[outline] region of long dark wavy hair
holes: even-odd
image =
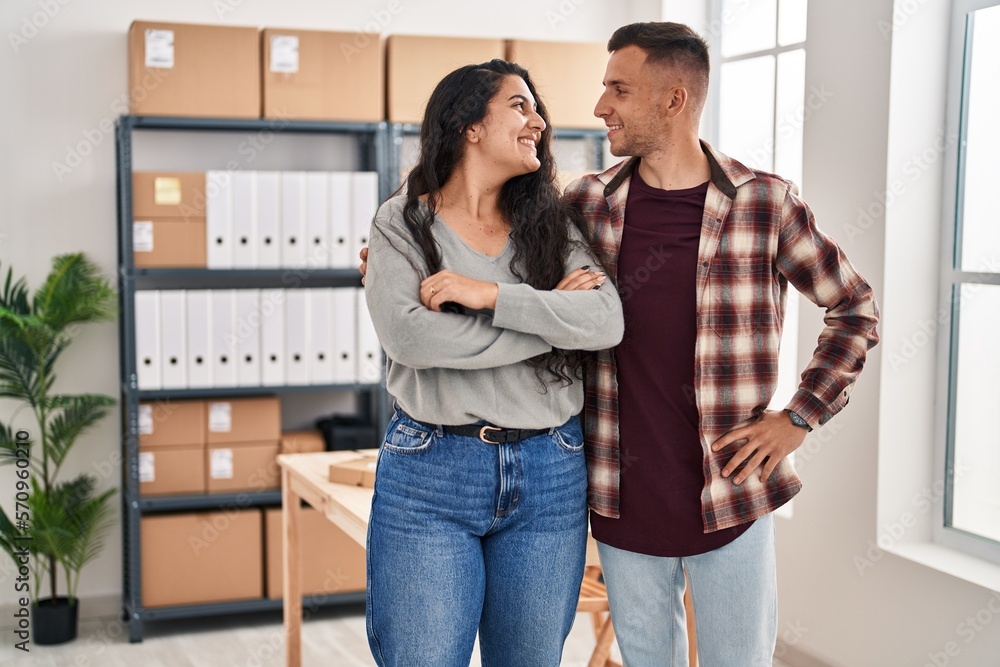
[[[442,187],[464,156],[466,128],[485,119],[489,103],[497,93],[504,78],[513,75],[523,79],[537,103],[537,111],[547,125],[536,145],[536,156],[542,165],[536,171],[511,178],[502,187],[498,200],[500,212],[510,227],[510,239],[515,249],[510,269],[522,281],[537,289],[552,290],[564,276],[571,243],[567,225],[572,223],[584,232],[581,216],[563,203],[555,183],[555,165],[551,149],[552,134],[546,109],[527,71],[522,66],[499,59],[479,64],[463,66],[444,77],[429,98],[421,127],[419,160],[406,179],[406,200],[403,211],[405,223],[423,252],[428,276],[441,270],[441,252],[431,232]],[[575,379],[581,379],[585,356],[578,351],[554,349],[548,353],[528,360],[543,384],[548,380],[568,385]],[[422,205],[421,195],[426,195],[426,206]]]

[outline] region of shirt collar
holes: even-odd
[[[701,141],[701,146],[709,162],[712,183],[724,194],[731,199],[735,199],[737,187],[755,178],[754,173],[741,163],[717,151],[705,141]],[[629,179],[640,161],[639,157],[632,157],[613,166],[599,175],[598,179],[605,184],[604,196],[607,197],[614,193],[625,181]]]

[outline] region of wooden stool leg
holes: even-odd
[[[614,664],[610,659],[611,644],[614,638],[614,633],[610,615],[608,615],[597,634],[597,640],[595,649],[588,664],[588,667],[606,667],[609,663]],[[597,613],[592,616],[597,616]]]

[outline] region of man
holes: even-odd
[[[687,666],[687,644],[683,602],[686,572],[696,614],[701,664],[713,667],[752,667],[771,664],[776,637],[776,596],[773,511],[797,494],[802,485],[787,458],[812,431],[844,408],[869,349],[877,343],[878,311],[872,291],[833,240],[822,233],[792,184],[775,175],[750,169],[699,140],[698,128],[708,89],[709,61],[706,43],[688,27],[673,23],[637,23],[618,29],[609,42],[610,59],[595,114],[605,120],[612,154],[632,157],[596,176],[585,177],[568,186],[566,194],[592,227],[608,276],[616,283],[623,302],[626,336],[617,348],[597,353],[588,370],[585,414],[592,532],[597,540],[618,641],[627,667]],[[826,311],[826,326],[794,396],[784,411],[766,410],[776,386],[778,351],[788,282]]]
[[[698,128],[708,89],[709,61],[706,43],[688,27],[672,23],[637,23],[618,29],[609,42],[610,59],[595,114],[606,121],[612,155],[632,157],[601,174],[580,179],[567,188],[567,197],[583,212],[605,254],[604,268],[620,290],[625,314],[625,338],[617,348],[598,353],[587,374],[586,424],[592,532],[597,539],[619,644],[628,667],[688,664],[682,600],[687,572],[697,623],[702,665],[742,667],[771,664],[776,636],[776,595],[772,512],[799,492],[801,484],[787,458],[811,431],[843,409],[869,349],[877,343],[878,312],[872,291],[833,240],[821,233],[793,185],[777,176],[746,167],[698,140]],[[784,411],[766,410],[776,385],[778,350],[788,282],[826,311],[825,327],[796,393]]]

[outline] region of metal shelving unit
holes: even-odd
[[[134,293],[138,289],[196,289],[312,287],[360,287],[360,277],[355,269],[271,269],[251,270],[167,269],[136,269],[133,262],[132,209],[132,140],[134,131],[266,132],[300,134],[333,134],[356,138],[360,170],[378,172],[380,201],[391,194],[389,129],[386,123],[354,123],[249,119],[159,117],[122,115],[116,124],[119,307],[122,431],[123,618],[129,623],[130,642],[141,641],[145,621],[212,616],[282,609],[282,600],[265,598],[221,603],[149,608],[143,607],[141,585],[140,518],[146,513],[279,505],[282,498],[279,490],[143,498],[139,495],[138,452],[138,406],[140,401],[225,396],[277,395],[323,391],[341,391],[357,393],[359,412],[371,415],[378,430],[388,418],[388,397],[382,384],[327,385],[248,387],[152,391],[138,389],[135,361]],[[333,595],[305,597],[304,604],[311,607],[363,602],[364,592]]]
[[[409,123],[389,123],[388,128],[388,142],[390,147],[388,158],[388,182],[391,191],[384,193],[383,198],[388,197],[396,188],[403,170],[401,155],[404,137],[411,136],[419,136],[421,125]],[[555,140],[585,140],[591,143],[594,156],[594,169],[604,171],[604,143],[606,139],[607,130],[591,129],[556,128],[553,136]]]

